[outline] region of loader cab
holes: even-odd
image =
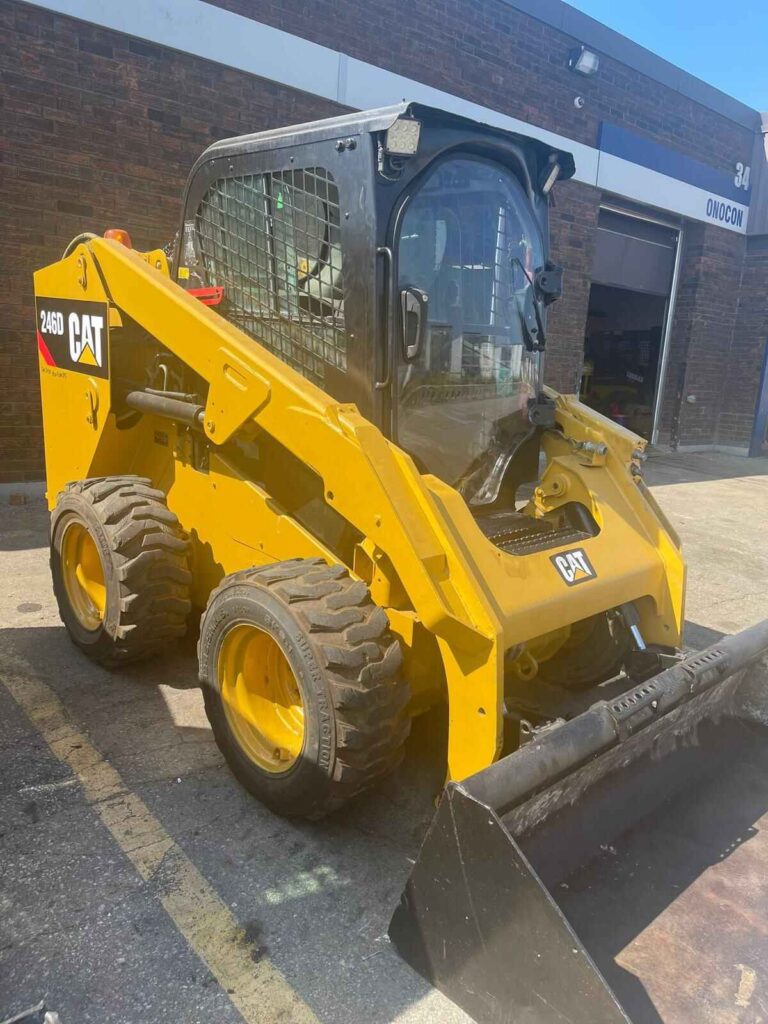
[[[510,455],[530,431],[528,404],[540,392],[546,304],[557,295],[557,278],[548,262],[548,193],[555,180],[572,175],[573,159],[539,142],[417,104],[407,104],[219,142],[204,153],[191,172],[174,265],[180,285],[224,288],[220,312],[337,400],[351,403],[413,456],[422,471],[431,472],[460,489],[473,505],[495,501]]]

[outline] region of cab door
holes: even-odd
[[[456,155],[436,161],[402,208],[395,245],[395,322],[397,326],[393,378],[392,435],[421,467],[476,498],[495,461],[520,430],[527,429],[527,404],[538,385],[539,358],[526,348],[521,318],[521,301],[545,258],[540,230],[518,178],[501,165],[468,155]]]

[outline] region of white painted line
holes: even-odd
[[[139,797],[127,789],[119,774],[75,725],[60,701],[48,686],[36,678],[27,665],[24,676],[5,671],[2,682],[58,758],[71,769],[89,801],[120,848],[145,881],[161,877],[163,885],[157,887],[159,900],[194,953],[205,963],[247,1024],[273,1024],[280,1019],[293,1024],[319,1024],[315,1015],[266,956],[255,962],[245,935],[228,908]]]

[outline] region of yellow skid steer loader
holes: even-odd
[[[391,938],[405,958],[479,1021],[612,1023],[628,1019],[551,895],[582,858],[610,842],[630,810],[647,815],[687,777],[675,760],[703,761],[690,740],[727,720],[736,739],[759,728],[760,689],[741,676],[768,648],[765,622],[693,658],[680,655],[685,571],[678,540],[642,481],[645,441],[541,382],[547,307],[560,296],[562,272],[549,258],[547,220],[552,188],[573,173],[573,158],[547,144],[419,105],[406,104],[216,143],[200,157],[189,176],[178,237],[169,248],[137,253],[123,230],[77,236],[58,261],[35,274],[37,331],[44,420],[53,582],[63,620],[75,644],[103,665],[116,666],[154,654],[199,623],[199,672],[214,737],[240,783],[280,814],[319,818],[375,783],[399,763],[413,716],[447,705],[447,788],[391,927]]]

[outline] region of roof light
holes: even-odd
[[[129,233],[127,230],[119,228],[109,228],[104,233],[104,238],[114,240],[127,247],[132,249],[132,241]]]
[[[583,46],[581,46],[570,51],[568,65],[570,69],[587,77],[593,76],[598,71],[600,62],[599,55]]]
[[[420,135],[421,123],[415,119],[405,118],[398,118],[386,131],[384,146],[386,153],[390,155],[409,156],[413,155],[417,152]]]

